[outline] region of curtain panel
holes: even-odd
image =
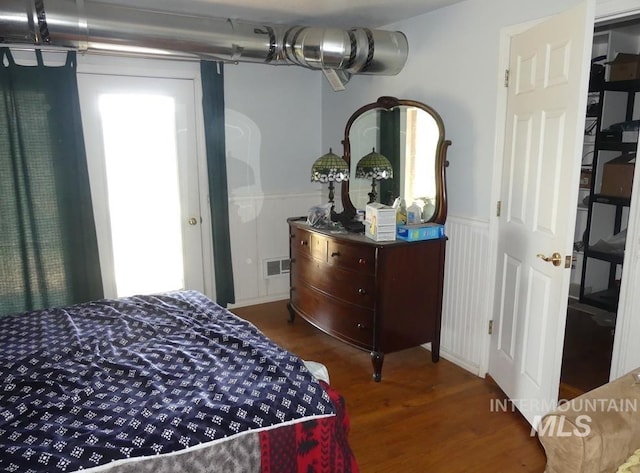
[[[203,106],[209,190],[209,199],[211,214],[214,262],[215,266],[214,270],[216,286],[216,302],[223,307],[235,302],[235,298],[230,238],[226,158],[224,102],[224,71],[222,62],[201,61],[201,76],[203,92]]]
[[[400,196],[400,178],[402,173],[400,152],[401,148],[400,141],[401,137],[400,108],[390,110],[381,110],[380,117],[380,140],[379,153],[386,157],[392,165],[393,173],[393,178],[379,181],[380,189],[379,193],[380,197],[380,202],[388,205],[392,205],[395,198]],[[411,205],[411,202],[406,202],[407,206]]]
[[[16,64],[8,48],[0,48],[0,252],[0,315],[54,306],[60,306],[102,298],[103,294],[96,237],[77,89],[75,52],[68,52],[65,66],[49,67],[44,65],[41,52],[36,50],[38,66],[24,66]]]

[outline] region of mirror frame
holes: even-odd
[[[445,140],[444,124],[439,114],[433,109],[423,103],[413,100],[399,99],[389,96],[382,96],[375,102],[363,106],[353,113],[347,122],[343,141],[344,159],[351,169],[350,141],[349,134],[354,122],[366,112],[377,109],[390,110],[399,106],[407,106],[419,108],[431,115],[436,121],[440,134],[437,145],[434,159],[436,182],[436,201],[434,213],[428,222],[444,224],[447,216],[446,181],[445,169],[449,164],[446,158],[447,148],[451,144],[451,140]],[[344,212],[349,215],[355,215],[356,211],[349,194],[349,181],[342,181],[341,198]]]

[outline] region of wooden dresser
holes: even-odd
[[[328,334],[356,347],[371,352],[374,380],[380,381],[384,354],[431,342],[433,362],[439,361],[439,351],[444,264],[446,238],[415,242],[375,242],[361,234],[345,233],[333,233],[327,230],[314,229],[302,220],[289,218],[291,267],[289,308],[292,322],[297,314]]]

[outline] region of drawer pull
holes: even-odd
[[[365,330],[366,329],[366,325],[362,324],[363,323],[358,323],[357,326],[357,328],[361,330]]]
[[[366,295],[367,293],[367,292],[364,288],[360,288],[357,290],[358,294],[362,295]]]
[[[358,261],[358,263],[363,265],[366,264],[366,259],[362,258],[361,257]]]
[[[306,246],[308,245],[308,241],[304,240],[301,240],[300,243],[301,246]]]
[[[340,256],[340,252],[336,251],[337,252],[333,252],[332,251],[331,256],[334,257]]]

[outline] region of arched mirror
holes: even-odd
[[[428,106],[417,101],[397,99],[393,97],[381,97],[375,102],[361,107],[350,118],[345,128],[344,157],[350,168],[350,180],[342,183],[342,201],[345,212],[353,214],[356,210],[365,209],[367,203],[373,201],[391,205],[397,197],[403,199],[408,207],[415,202],[423,209],[423,220],[429,222],[444,223],[447,213],[445,180],[446,152],[451,142],[445,139],[443,122],[438,113]],[[375,171],[369,166],[366,170],[364,164],[373,160],[377,163],[389,163],[382,166],[376,164]],[[390,165],[389,173],[385,167]]]

